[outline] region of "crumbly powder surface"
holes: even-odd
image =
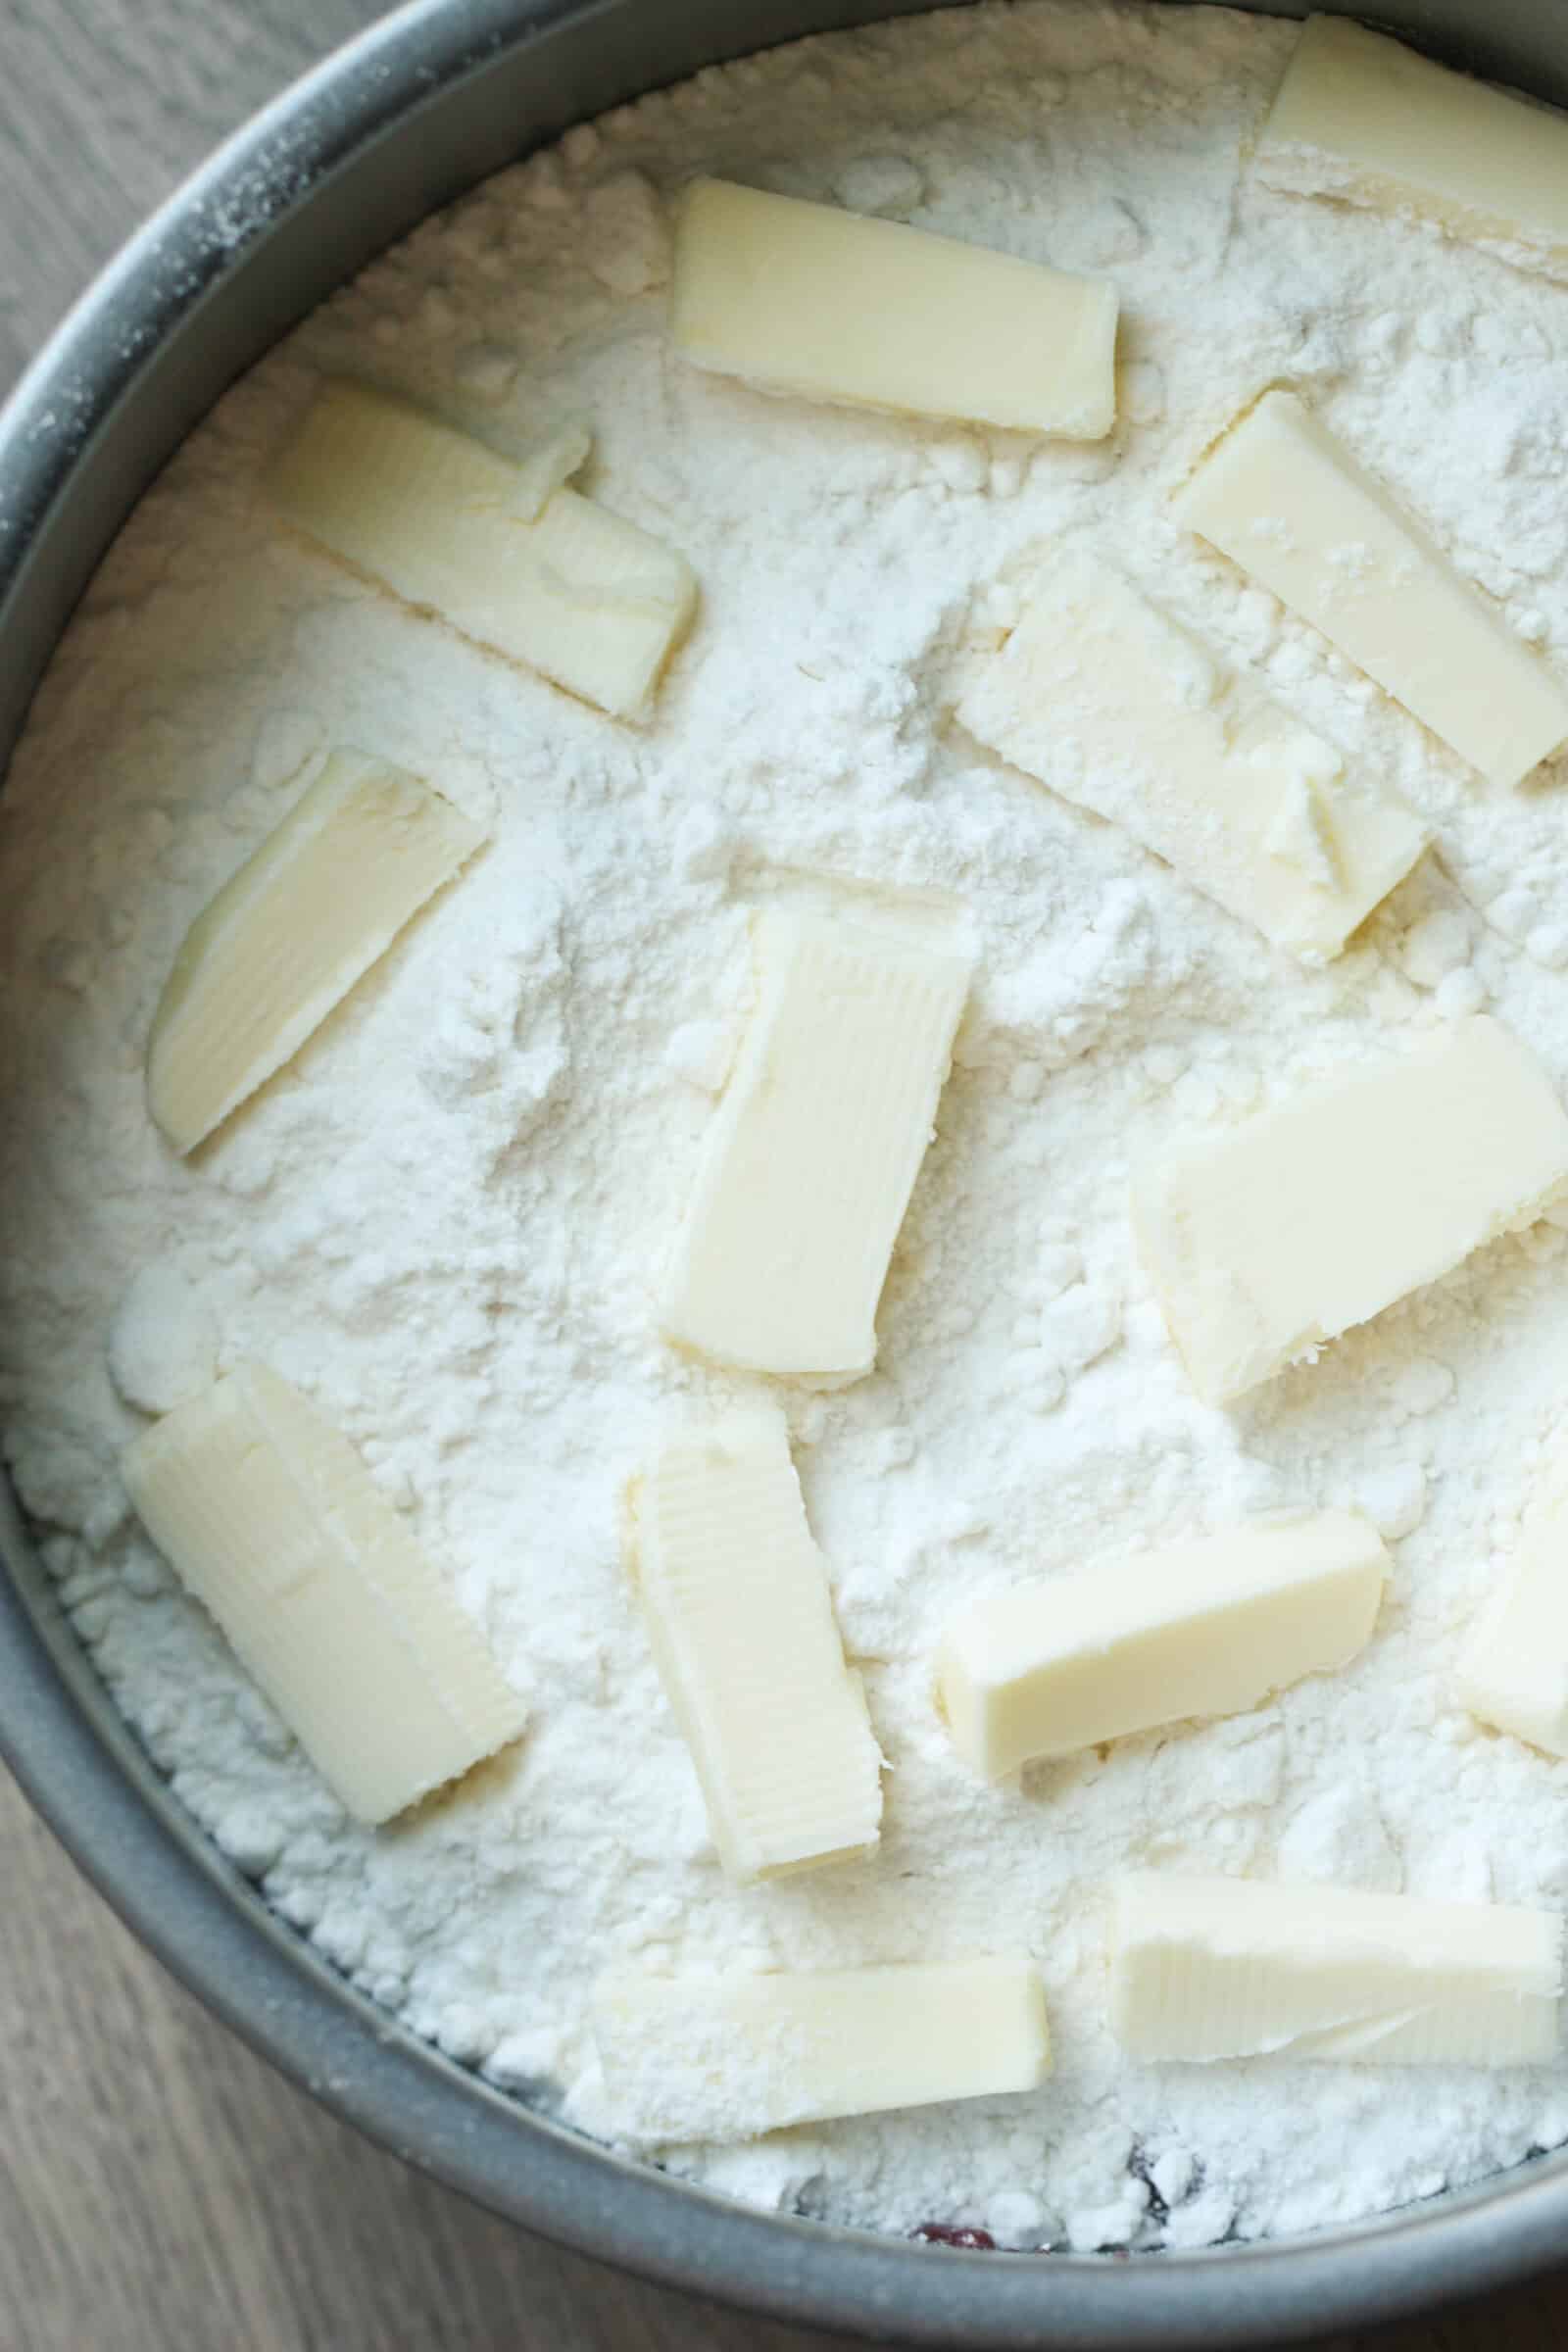
[[[1298,385],[1559,669],[1568,671],[1568,297],[1417,226],[1259,190],[1244,163],[1295,33],[1245,14],[1029,1],[821,39],[716,72],[585,127],[419,229],[233,390],[145,501],[99,575],[40,696],[0,823],[3,1378],[11,1467],[83,1642],[179,1796],[323,1953],[440,2046],[595,2132],[614,2129],[584,2023],[585,1986],[603,1965],[804,1968],[1030,1947],[1048,1984],[1057,2070],[1040,2094],[872,2118],[663,2160],[740,2197],[887,2229],[976,2222],[1012,2245],[1186,2245],[1320,2225],[1431,2193],[1568,2138],[1568,2073],[1129,2065],[1105,2028],[1103,1883],[1125,1864],[1208,1869],[1545,1905],[1568,1902],[1568,1768],[1474,1725],[1450,1696],[1455,1650],[1502,1566],[1568,1396],[1568,1230],[1538,1225],[1223,1413],[1194,1401],[1130,1246],[1128,1159],[1171,1135],[1225,1123],[1487,1004],[1568,1082],[1568,838],[1557,771],[1499,796],[1170,518],[1167,494],[1231,415],[1271,382]],[[726,1885],[617,1555],[617,1490],[659,1433],[746,1390],[659,1345],[652,1300],[745,1002],[747,911],[778,893],[850,904],[860,886],[906,894],[910,920],[968,926],[981,960],[956,1064],[883,1300],[877,1372],[842,1394],[785,1394],[808,1508],[891,1769],[876,1859],[748,1890]],[[257,1354],[309,1391],[358,1444],[532,1701],[518,1747],[381,1835],[350,1824],[127,1516],[117,1448],[217,1365]],[[954,665],[966,634],[1002,626],[1028,548],[1083,531],[1318,731],[1427,812],[1439,845],[1336,964],[1301,970],[1128,842],[980,752],[952,722]],[[668,194],[706,169],[1115,277],[1123,296],[1121,423],[1103,446],[1054,444],[776,401],[685,368],[664,339]],[[323,371],[348,369],[429,402],[506,449],[572,413],[594,423],[594,493],[687,553],[703,581],[703,612],[645,731],[623,728],[380,596],[270,523],[257,475]],[[1175,1727],[982,1788],[954,1759],[929,1695],[934,1639],[965,1599],[1284,1504],[1360,1503],[1395,1542],[1392,1593],[1365,1654],[1237,1720]],[[143,1045],[173,949],[205,899],[287,809],[332,742],[367,746],[435,779],[496,836],[277,1078],[188,1166],[171,1157],[143,1106]]]

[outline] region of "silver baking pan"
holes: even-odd
[[[58,1611],[8,1494],[0,1493],[0,1751],[78,1864],[135,1932],[213,2011],[290,2077],[400,2155],[519,2224],[662,2281],[777,2316],[908,2343],[1050,2347],[1205,2347],[1273,2344],[1386,2319],[1498,2286],[1568,2256],[1568,2152],[1548,2154],[1482,2185],[1357,2228],[1293,2241],[1132,2258],[945,2251],[749,2210],[612,2155],[493,2091],[364,1999],[281,1923],[186,1816],[127,1733]],[[137,235],[68,318],[0,418],[0,760],[10,751],[40,674],[95,564],[159,467],[231,379],[345,277],[436,207],[575,122],[719,61],[798,35],[901,14],[888,0],[416,0],[297,85],[250,124]],[[1568,103],[1568,7],[1563,0],[1377,0],[1376,17],[1446,59]]]

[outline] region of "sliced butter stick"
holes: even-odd
[[[1257,176],[1280,192],[1333,198],[1436,224],[1525,269],[1568,280],[1568,125],[1560,114],[1523,101],[1439,65],[1345,18],[1316,17],[1302,32],[1255,151]]]
[[[860,1678],[845,1666],[822,1556],[811,1540],[782,1413],[767,1409],[741,1413],[667,1444],[628,1494],[631,1564],[642,1594],[661,1676],[697,1768],[715,1843],[727,1870],[741,1880],[776,1875],[867,1852],[877,1843],[881,1809],[880,1755],[870,1729]]]
[[[836,1382],[869,1370],[875,1355],[874,1318],[894,1244],[930,1136],[970,974],[968,959],[906,944],[846,921],[767,910],[754,924],[757,1004],[712,1124],[664,1297],[661,1326],[668,1339],[713,1359],[755,1371]]]
[[[1568,1757],[1568,1493],[1559,1468],[1547,1490],[1537,1496],[1527,1516],[1518,1548],[1500,1590],[1483,1613],[1459,1660],[1456,1681],[1460,1701],[1480,1719],[1559,1757]]]
[[[532,668],[590,703],[624,718],[640,715],[695,607],[696,580],[684,559],[636,527],[562,484],[587,455],[581,428],[567,428],[519,465],[402,403],[345,380],[328,382],[267,478],[270,498],[289,522],[412,605],[435,611],[464,634]]]
[[[1333,1887],[1139,1872],[1121,1880],[1114,1890],[1110,1993],[1111,2029],[1127,2052],[1141,2059],[1204,2061],[1269,2054],[1288,2061],[1316,2060],[1502,2066],[1548,2062],[1557,2055],[1563,1924],[1557,1915],[1520,1907],[1442,1903]]]
[[[745,378],[765,391],[1074,437],[1102,438],[1114,424],[1117,299],[1113,286],[906,225],[713,179],[698,179],[682,200],[676,234],[671,320],[675,346],[686,359],[705,368]]]
[[[1326,635],[1345,655],[1493,784],[1516,785],[1568,736],[1568,696],[1545,666],[1450,564],[1431,537],[1352,457],[1294,394],[1274,390],[1234,425],[1200,465],[1177,501],[1180,517]]]
[[[978,739],[1071,802],[1120,826],[1229,911],[1255,926],[1275,944],[1311,960],[1331,957],[1414,862],[1428,838],[1420,820],[1396,798],[1348,786],[1338,752],[1284,711],[1253,679],[1225,665],[1106,564],[1075,550],[1050,560],[1029,584],[1024,615],[1000,651],[973,660],[956,713]]]
[[[1020,1588],[971,1609],[949,1628],[938,1656],[938,1694],[956,1747],[976,1772],[998,1779],[1032,1759],[1056,1756],[1176,1720],[1243,1711],[1304,1675],[1341,1668],[1366,1643],[1376,1619],[1389,1563],[1378,1533],[1356,1513],[1328,1511],[1252,1525]]]
[[[1552,1088],[1525,1047],[1498,1022],[1481,1015],[1445,1030],[1399,1060],[1310,1089],[1295,1102],[1208,1137],[1177,1144],[1146,1162],[1134,1177],[1133,1207],[1138,1245],[1198,1395],[1213,1404],[1240,1395],[1458,1264],[1481,1245],[1532,1223],[1568,1190],[1568,1124]]]
[[[377,958],[420,906],[454,875],[484,840],[484,831],[420,780],[357,752],[336,753],[285,819],[219,892],[190,928],[177,954],[154,1017],[148,1044],[147,1082],[150,1112],[178,1152],[190,1152],[291,1056]]]
[[[371,1824],[387,1820],[516,1738],[525,1713],[476,1631],[347,1442],[303,1396],[266,1367],[246,1362],[133,1442],[122,1458],[132,1505],[188,1589],[211,1612],[241,1661],[349,1811]]]
[[[608,2111],[617,2135],[649,2143],[750,2137],[803,2122],[1031,2089],[1045,2080],[1052,2065],[1043,1987],[1028,1958],[1020,1956],[933,1965],[876,1966],[820,1973],[662,1977],[616,1974],[601,1980],[594,2002],[594,2030],[602,2063]]]

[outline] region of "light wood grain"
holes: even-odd
[[[240,2047],[166,1978],[88,1890],[12,1787],[0,1778],[0,2352],[834,2352],[834,2340],[713,2311],[558,2252],[478,2212],[342,2129]],[[0,391],[128,228],[222,135],[299,70],[381,12],[368,0],[0,0]],[[1554,2282],[1354,2343],[1364,2352],[1558,2352],[1568,2341],[1568,2283]]]

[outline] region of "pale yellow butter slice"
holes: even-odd
[[[1082,551],[1068,550],[1049,559],[1029,580],[1023,616],[1000,650],[970,662],[956,714],[975,737],[1066,799],[1120,826],[1218,903],[1280,946],[1307,959],[1329,958],[1416,860],[1428,836],[1416,815],[1394,797],[1348,784],[1339,753],[1281,709],[1252,678],[1228,666],[1137,591],[1118,570]]]
[[[1102,438],[1114,424],[1117,299],[1113,286],[910,226],[714,179],[698,179],[683,196],[676,233],[671,321],[675,346],[692,363],[773,392],[1074,437]]]
[[[875,1314],[896,1238],[930,1137],[972,967],[967,958],[906,944],[855,922],[768,909],[753,926],[757,1000],[732,1075],[714,1115],[663,1298],[661,1327],[670,1341],[738,1368],[839,1382],[868,1371],[875,1357]]]
[[[1568,736],[1568,695],[1548,669],[1450,564],[1436,543],[1293,393],[1273,390],[1233,426],[1201,463],[1177,500],[1179,516],[1312,624],[1429,729],[1495,785],[1516,785]]]
[[[266,1367],[246,1362],[134,1441],[122,1457],[132,1506],[192,1593],[211,1611],[238,1657],[349,1811],[371,1824],[386,1820],[517,1738],[525,1712],[478,1633],[347,1442],[303,1396]]]
[[[803,2122],[1034,2089],[1051,2072],[1050,2046],[1043,1986],[1031,1962],[1021,1955],[944,1964],[876,1966],[813,1973],[662,1977],[615,1974],[600,1981],[592,2013],[609,2109],[617,2135],[647,2143],[746,2138]]]
[[[1454,1267],[1484,1243],[1532,1223],[1568,1190],[1568,1122],[1551,1086],[1526,1048],[1498,1022],[1480,1015],[1445,1030],[1399,1060],[1312,1088],[1293,1102],[1207,1137],[1175,1145],[1145,1162],[1134,1177],[1134,1220],[1139,1248],[1198,1395],[1213,1404],[1238,1396]]]
[[[418,778],[358,752],[335,753],[285,819],[217,894],[186,934],[160,999],[149,1036],[146,1082],[151,1114],[179,1152],[189,1152],[284,1064],[390,944],[417,909],[455,874],[485,839],[483,830]]]
[[[1255,170],[1264,183],[1283,192],[1330,198],[1430,221],[1523,268],[1568,280],[1568,124],[1561,115],[1454,73],[1346,18],[1314,17],[1304,27],[1259,140]]]
[[[1515,1556],[1499,1591],[1485,1609],[1458,1662],[1456,1685],[1462,1703],[1482,1720],[1559,1757],[1568,1757],[1568,1494],[1560,1468],[1531,1506]]]
[[[877,1843],[881,1811],[880,1755],[870,1728],[860,1677],[846,1667],[822,1556],[811,1539],[782,1413],[771,1407],[738,1413],[666,1444],[628,1494],[629,1547],[661,1674],[697,1769],[715,1844],[728,1871],[741,1880],[771,1876],[865,1853]]]
[[[402,402],[341,379],[326,384],[268,475],[267,489],[286,520],[412,605],[437,612],[457,629],[615,715],[639,717],[695,607],[697,582],[686,560],[624,519],[563,485],[587,456],[587,435],[567,427],[519,465]]]
[[[974,1770],[994,1779],[1032,1759],[1056,1756],[1180,1719],[1239,1712],[1309,1673],[1333,1671],[1348,1662],[1370,1638],[1382,1596],[1389,1559],[1376,1530],[1355,1512],[1328,1511],[1258,1523],[1020,1588],[972,1608],[948,1628],[939,1655],[937,1690],[955,1745]]]
[[[1128,1875],[1114,1887],[1110,1985],[1110,2026],[1123,2047],[1137,2059],[1201,2061],[1267,2055],[1287,2061],[1316,2060],[1500,2067],[1550,2062],[1558,2052],[1563,1923],[1557,1914],[1514,1906],[1443,1903],[1351,1889],[1151,1872]]]

